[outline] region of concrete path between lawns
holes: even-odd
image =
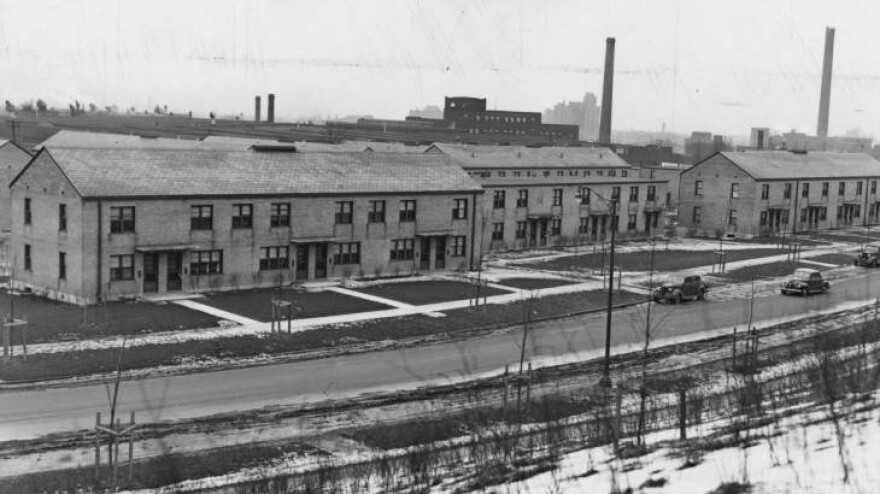
[[[260,324],[260,321],[244,317],[234,313],[230,312],[192,300],[175,300],[170,303],[172,303],[197,311],[201,312],[223,319],[235,322],[243,325]]]

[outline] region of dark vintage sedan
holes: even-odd
[[[800,268],[795,270],[792,276],[784,282],[781,289],[781,293],[786,295],[791,294],[798,294],[804,296],[816,293],[826,293],[830,288],[829,283],[823,279],[821,273],[817,270],[805,268]]]

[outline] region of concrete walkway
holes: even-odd
[[[243,325],[260,324],[260,322],[255,320],[244,317],[237,314],[226,311],[204,304],[196,302],[193,300],[176,300],[171,303],[201,312],[223,319],[229,320]]]

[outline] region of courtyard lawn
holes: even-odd
[[[391,309],[392,307],[374,302],[330,291],[316,292],[306,292],[293,289],[281,289],[277,294],[280,300],[291,302],[291,313],[293,319],[301,319]],[[210,294],[198,302],[245,317],[263,322],[271,322],[272,308],[272,301],[276,294],[275,289],[257,289]],[[287,316],[285,311],[281,316]]]
[[[172,304],[162,305],[146,302],[113,302],[84,308],[49,300],[31,295],[12,295],[0,290],[0,318],[5,317],[14,309],[15,318],[24,318],[28,321],[27,330],[28,343],[34,343],[88,339],[117,335],[133,335],[166,331],[217,327],[219,318]]]
[[[717,278],[734,283],[750,282],[754,278],[757,280],[764,278],[788,276],[793,273],[795,269],[802,268],[815,269],[821,271],[829,269],[814,264],[786,261],[777,262],[752,266],[731,270]]]
[[[575,281],[562,279],[538,278],[525,278],[513,278],[503,279],[497,282],[498,285],[520,289],[529,290],[535,290],[577,283]]]
[[[473,297],[477,294],[475,284],[463,281],[430,280],[428,281],[418,281],[386,283],[359,288],[356,291],[370,295],[381,297],[413,305],[422,305],[459,300],[465,300]],[[480,291],[480,297],[506,294],[511,292],[490,287],[482,287]]]
[[[702,266],[712,265],[715,259],[714,250],[689,251],[685,250],[658,250],[654,252],[653,266],[656,271],[674,271]],[[608,264],[608,255],[594,254],[590,254],[558,258],[541,262],[525,264],[526,266],[537,269],[556,271],[570,271],[599,270],[603,263]],[[621,265],[624,271],[649,271],[651,263],[651,255],[649,251],[615,254],[615,265]],[[785,254],[785,250],[773,248],[756,248],[729,250],[725,251],[727,263],[743,260]]]
[[[852,264],[856,256],[855,252],[851,254],[837,253],[830,253],[808,258],[806,259],[810,260],[837,265],[847,265]]]

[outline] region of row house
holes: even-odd
[[[697,235],[720,236],[746,236],[773,235],[880,223],[880,196],[877,191],[877,183],[880,178],[880,163],[868,154],[792,151],[716,152],[681,174],[679,220],[681,225]]]
[[[444,153],[461,166],[486,192],[482,208],[483,242],[484,252],[599,242],[609,237],[613,223],[623,238],[636,238],[663,233],[667,184],[665,180],[645,176],[606,148],[561,147],[473,146],[436,144],[427,151]]]
[[[4,140],[0,140],[0,238],[1,240],[10,229],[11,225],[11,217],[10,213],[11,207],[10,201],[9,186],[14,177],[18,175],[31,159],[32,157],[30,153],[13,142]]]
[[[18,288],[68,302],[83,304],[153,293],[214,291],[348,277],[381,276],[474,268],[474,260],[479,258],[480,203],[484,191],[460,168],[443,155],[390,153],[301,153],[178,149],[60,148],[44,147],[11,184],[13,284]]]

